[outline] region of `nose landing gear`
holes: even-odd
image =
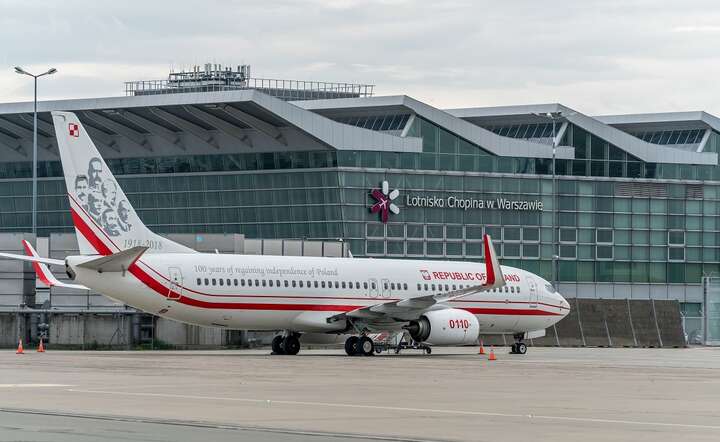
[[[516,341],[511,347],[511,354],[519,354],[523,355],[526,354],[527,350],[527,345],[523,342],[524,336],[524,334],[515,334],[514,337]]]

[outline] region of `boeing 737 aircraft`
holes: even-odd
[[[200,253],[153,233],[142,222],[75,114],[66,112],[52,113],[80,254],[60,260],[39,257],[29,244],[24,244],[29,256],[6,254],[0,256],[32,262],[41,281],[46,284],[93,290],[143,311],[182,322],[231,329],[260,330],[284,330],[272,341],[274,353],[294,355],[299,352],[301,334],[349,335],[344,345],[348,355],[372,355],[375,344],[368,335],[377,332],[406,330],[416,342],[431,345],[474,345],[481,333],[512,333],[516,338],[511,352],[524,354],[527,348],[523,340],[544,335],[544,330],[569,314],[569,304],[546,280],[525,270],[499,265],[490,237],[484,236],[485,263],[386,259],[337,258],[239,255]],[[63,267],[75,284],[61,283],[48,270],[47,265]]]

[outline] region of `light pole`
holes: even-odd
[[[32,231],[33,235],[37,235],[37,156],[37,78],[47,75],[51,75],[57,72],[56,68],[52,68],[45,72],[37,75],[32,74],[20,67],[14,67],[16,74],[27,75],[34,78],[34,107],[33,130],[33,156],[32,167],[33,171],[32,180]]]

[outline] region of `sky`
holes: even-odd
[[[664,1],[658,0],[505,1],[423,0],[358,0],[172,1],[164,0],[136,1],[74,0],[54,1],[0,0],[0,103],[32,100],[32,78],[15,74],[12,67],[21,66],[36,74],[54,66],[59,73],[39,80],[39,99],[82,98],[124,95],[124,81],[166,78],[171,69],[179,70],[208,62],[228,65],[251,64],[254,77],[365,83],[376,85],[375,95],[405,94],[439,108],[472,107],[557,102],[591,115],[628,113],[703,110],[720,116],[720,84],[716,76],[720,71],[720,2],[707,0]]]

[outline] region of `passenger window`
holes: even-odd
[[[285,280],[284,282],[284,286],[287,287],[289,287],[289,283],[288,280]]]
[[[368,284],[369,283],[365,282],[363,284],[364,289],[368,289]]]
[[[296,287],[296,281],[294,280],[292,280],[292,286],[293,288]]]
[[[273,287],[273,281],[271,280],[269,280],[269,286],[272,287]]]
[[[434,293],[435,289],[435,284],[432,284],[431,287],[431,289]]]
[[[375,290],[377,289],[376,284],[377,283],[373,282],[371,284],[372,289]]]
[[[245,287],[243,286],[245,286],[245,281],[246,280],[242,279],[240,281],[241,286]]]
[[[445,286],[445,290],[446,292],[449,291],[449,286],[447,283]]]
[[[360,283],[358,282],[356,282],[356,289],[360,289]]]
[[[224,283],[222,279],[219,279],[219,285],[222,286],[224,285]]]
[[[390,286],[391,290],[395,290],[395,283],[391,283]],[[387,283],[385,284],[386,286],[386,290],[387,288]]]
[[[301,279],[299,282],[299,287],[302,288],[303,288],[303,282]]]
[[[428,283],[424,284],[424,290],[427,291],[428,289],[428,284],[426,284]]]
[[[226,281],[227,286],[231,286],[231,281],[232,280],[228,279]]]
[[[421,289],[421,285],[419,282],[417,285],[417,290],[420,291]]]
[[[212,285],[215,286],[216,284],[216,279],[213,278],[212,281]]]
[[[341,285],[341,286],[344,290],[346,288],[346,284],[344,280]]]
[[[257,288],[260,284],[259,285],[259,280],[256,279],[255,281],[255,285]]]
[[[319,284],[318,285],[318,281],[314,281],[314,287],[317,288],[318,288]]]
[[[267,283],[267,282],[266,280],[262,280],[262,286],[265,287],[266,287]]]
[[[238,286],[238,279],[234,279],[234,286]]]
[[[204,280],[204,285],[209,285],[209,280],[210,279],[206,278]]]
[[[197,284],[198,286],[202,284],[200,283],[202,283],[201,278],[197,278]]]
[[[321,287],[324,288],[325,288],[325,281],[321,281]]]

